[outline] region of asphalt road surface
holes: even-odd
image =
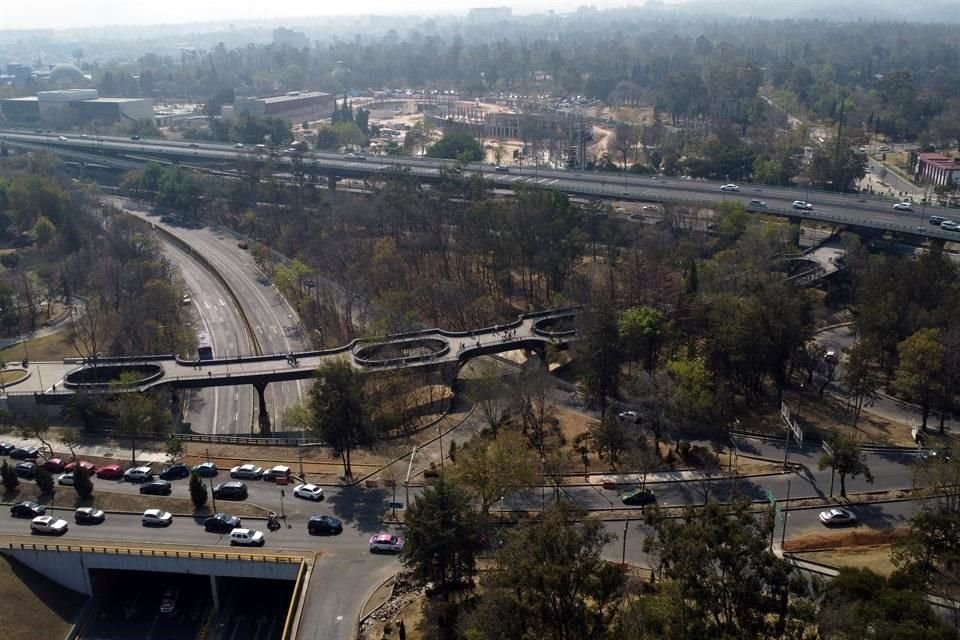
[[[221,282],[196,260],[162,235],[158,235],[166,255],[179,270],[190,296],[198,327],[209,334],[215,353],[225,356],[250,353],[252,348],[239,313]],[[235,434],[244,435],[249,434],[253,423],[253,411],[254,393],[248,385],[185,391],[187,403],[184,419],[195,432],[226,435]]]

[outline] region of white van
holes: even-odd
[[[229,536],[231,546],[241,545],[242,546],[263,546],[265,542],[264,536],[262,532],[256,530],[243,528],[237,528],[232,530]]]
[[[291,470],[289,466],[281,465],[277,465],[266,471],[263,477],[266,480],[270,480],[275,481],[279,478],[289,479],[291,475]]]

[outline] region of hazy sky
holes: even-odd
[[[560,11],[572,10],[581,5],[593,5],[599,8],[643,3],[643,0],[462,0],[367,0],[355,3],[336,0],[43,0],[0,0],[0,29],[67,28],[124,24],[148,24],[220,21],[225,19],[248,20],[309,16],[364,14],[410,14],[465,13],[470,7],[509,6],[520,14],[552,9]]]

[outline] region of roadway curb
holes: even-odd
[[[365,614],[363,612],[366,608],[370,600],[378,590],[385,586],[389,581],[395,581],[400,572],[397,572],[379,583],[367,594],[362,603],[355,623],[353,637],[359,638],[362,624],[381,608],[387,604],[392,597],[393,593],[391,588],[391,595],[379,606]]]

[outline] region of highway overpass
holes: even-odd
[[[960,241],[960,232],[948,231],[928,223],[929,214],[960,218],[960,211],[936,206],[918,206],[914,212],[894,211],[892,203],[866,194],[840,194],[832,192],[760,185],[742,185],[739,192],[721,192],[719,182],[604,172],[571,171],[512,166],[508,172],[498,172],[488,165],[473,163],[464,168],[467,174],[480,175],[500,188],[528,185],[587,197],[713,206],[725,200],[742,202],[750,211],[785,217],[798,222],[806,220],[848,227],[947,241]],[[287,155],[272,156],[249,149],[235,149],[231,145],[160,140],[133,140],[112,136],[79,137],[74,133],[53,133],[43,134],[6,130],[0,132],[0,144],[31,149],[45,149],[92,164],[107,165],[114,163],[120,168],[128,169],[151,160],[179,164],[203,171],[231,172],[240,158],[270,161],[281,171],[289,171],[294,161]],[[439,181],[443,172],[453,168],[454,161],[427,158],[387,157],[349,158],[340,154],[317,151],[305,154],[301,159],[303,166],[316,174],[326,176],[333,187],[337,178],[365,178],[385,175],[398,170],[408,171],[426,182]],[[797,200],[812,202],[813,210],[794,209],[792,203]],[[750,200],[761,200],[765,206],[750,206]]]

